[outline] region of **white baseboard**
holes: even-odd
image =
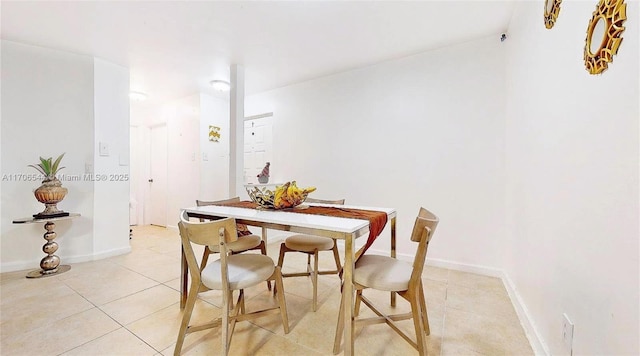
[[[459,271],[478,274],[493,277],[502,278],[504,274],[503,270],[491,267],[479,265],[461,263],[448,260],[438,259],[432,259],[427,257],[425,264],[429,266],[437,267]],[[411,256],[410,262],[413,260],[413,256]]]
[[[7,272],[11,272],[23,270],[34,269],[38,269],[40,261],[20,261],[5,263],[0,264],[0,272],[4,273]]]
[[[61,256],[61,264],[79,263],[99,260],[128,253],[131,251],[131,246],[104,251],[91,255]],[[3,273],[24,270],[35,269],[39,269],[40,260],[35,261],[22,261],[3,263],[0,266],[0,271]]]
[[[513,282],[509,277],[504,270],[496,268],[479,265],[461,263],[448,260],[426,258],[425,265],[458,271],[473,273],[487,276],[500,278],[503,283],[522,326],[535,354],[549,356],[550,352],[547,346],[542,340],[535,324],[532,319],[528,310],[517,290]],[[396,257],[401,260],[409,262],[413,262],[414,256],[409,254],[404,254],[398,253]],[[372,254],[389,255],[390,251],[386,250],[370,249]],[[345,244],[339,240],[339,244]]]
[[[62,260],[69,263],[77,263],[93,261],[121,255],[131,252],[131,246],[99,252],[98,253],[90,255],[74,256],[66,257]]]
[[[435,259],[431,259],[427,258],[425,264],[431,266],[466,272],[500,278],[503,283],[522,326],[533,350],[536,355],[550,355],[548,347],[544,344],[527,308],[509,276],[504,270],[485,266],[460,263],[447,260]],[[408,256],[411,262],[414,256]]]
[[[479,265],[467,264],[455,262],[447,260],[435,259],[431,259],[427,258],[425,264],[431,266],[466,272],[500,278],[507,292],[521,324],[533,350],[535,355],[541,355],[550,356],[549,350],[543,342],[533,320],[530,315],[527,308],[509,276],[504,270],[496,268]],[[413,259],[413,256],[408,256],[410,261]]]
[[[535,324],[530,316],[528,309],[524,303],[513,282],[506,273],[503,273],[502,280],[508,293],[517,314],[527,337],[528,338],[533,350],[536,355],[543,355],[547,356],[551,355],[550,351],[547,345],[541,341],[542,339]]]

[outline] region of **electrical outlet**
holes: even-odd
[[[99,155],[102,156],[109,156],[109,152],[108,145],[106,142],[99,142]]]
[[[563,314],[563,322],[562,335],[564,347],[566,352],[570,355],[572,355],[573,338],[574,328],[574,324],[570,320],[566,314]]]

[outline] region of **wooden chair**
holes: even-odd
[[[310,276],[313,284],[313,312],[317,310],[317,275],[338,274],[341,278],[342,269],[338,250],[336,240],[331,238],[318,236],[297,234],[289,237],[281,244],[278,266],[282,268],[285,255],[288,252],[299,252],[307,254],[307,271],[298,273],[283,273],[283,277],[287,277]],[[336,270],[318,271],[318,255],[319,251],[332,251],[335,260]],[[308,198],[304,202],[340,205],[344,205],[344,199],[336,200],[324,200]],[[311,266],[311,256],[315,257],[313,269]]]
[[[242,224],[237,224],[238,240],[228,245],[227,248],[234,254],[252,250],[260,250],[263,255],[267,255],[265,242],[261,237],[253,234],[249,231],[246,225]],[[218,205],[222,205],[228,203],[235,203],[240,202],[240,197],[234,197],[226,200],[210,201],[196,200],[197,206]],[[213,253],[219,253],[218,245],[205,246],[200,268],[201,271],[207,263],[209,255]],[[271,290],[271,283],[267,281],[268,290]],[[204,218],[199,220],[203,222]]]
[[[415,222],[411,236],[411,241],[418,243],[417,249],[413,264],[390,257],[366,254],[360,257],[356,263],[353,278],[356,294],[354,323],[367,325],[371,324],[386,323],[423,355],[427,355],[426,337],[430,332],[426,305],[421,278],[428,246],[439,221],[436,216],[424,208],[421,208]],[[410,303],[412,312],[404,314],[385,315],[373,306],[370,300],[363,296],[363,290],[367,288],[385,291],[396,292]],[[339,353],[344,324],[344,314],[343,309],[345,298],[344,293],[341,302],[340,309],[334,344],[334,354]],[[416,336],[415,342],[398,328],[394,321],[413,319]],[[357,318],[361,301],[379,316],[368,318]]]
[[[191,285],[173,355],[180,355],[186,334],[220,326],[222,337],[222,355],[228,355],[229,348],[236,321],[249,320],[280,312],[285,333],[289,332],[288,320],[282,279],[280,267],[276,266],[270,257],[258,254],[242,254],[232,255],[228,249],[228,245],[238,240],[235,219],[231,218],[205,222],[189,222],[187,216],[183,212],[179,226],[181,240],[191,276]],[[214,321],[200,325],[189,325],[199,289],[203,285],[210,289],[221,290],[223,298],[222,316]],[[244,296],[244,289],[268,280],[274,280],[278,290],[277,295],[278,307],[247,313],[245,309]],[[198,267],[192,244],[208,246],[218,245],[220,259],[208,264],[201,271]],[[234,289],[239,291],[237,302],[233,306],[232,301]]]

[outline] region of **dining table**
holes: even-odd
[[[385,213],[390,224],[391,257],[396,257],[396,210],[392,208],[348,205],[333,206],[329,204],[311,203],[305,203],[304,205],[293,209],[281,210],[272,210],[243,206],[212,205],[186,208],[183,209],[190,218],[197,218],[211,220],[226,218],[234,218],[239,223],[262,228],[262,237],[267,245],[267,229],[277,230],[296,233],[328,237],[344,241],[343,293],[349,302],[344,303],[344,355],[354,355],[354,288],[353,275],[356,259],[365,249],[356,250],[356,239],[370,235],[370,221],[366,219],[311,214],[305,213],[305,206],[325,207],[356,212],[378,212]],[[181,275],[180,289],[181,295],[180,305],[182,309],[186,303],[188,282],[188,268],[183,250],[182,252]],[[371,245],[373,236],[369,236],[365,248]],[[391,304],[395,306],[395,294],[391,293]]]

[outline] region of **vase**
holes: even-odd
[[[65,213],[57,208],[57,204],[64,199],[68,191],[64,186],[63,188],[61,182],[57,179],[43,181],[41,186],[34,191],[34,194],[37,200],[45,205],[45,209],[41,212],[35,215],[37,217],[44,217],[65,214]]]

